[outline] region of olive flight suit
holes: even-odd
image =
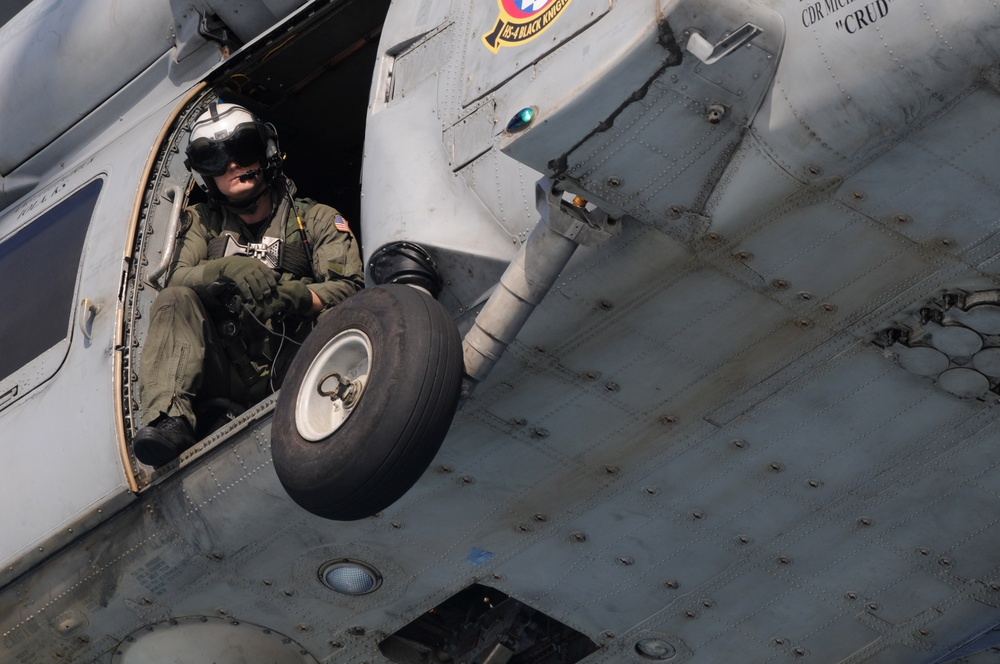
[[[187,209],[166,286],[153,302],[149,332],[140,357],[139,388],[143,426],[163,415],[185,417],[193,428],[196,424],[194,401],[222,400],[248,407],[274,390],[302,340],[312,328],[314,316],[294,313],[267,321],[256,320],[233,293],[220,284],[207,284],[204,273],[209,262],[221,257],[228,235],[241,245],[260,243],[265,238],[280,238],[283,243],[276,281],[301,280],[321,301],[325,311],[363,287],[363,268],[356,240],[334,208],[306,199],[294,199],[294,184],[280,176],[269,191],[275,211],[271,219],[249,227],[234,213],[215,204],[201,203]],[[307,244],[303,242],[299,219],[304,227]]]

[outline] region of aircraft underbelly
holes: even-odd
[[[29,653],[101,651],[117,645],[110,636],[179,616],[207,615],[274,629],[317,656],[352,662],[359,651],[374,655],[385,636],[476,578],[608,645],[587,662],[632,662],[634,643],[657,638],[693,661],[724,661],[737,651],[746,662],[805,653],[833,662],[864,654],[879,662],[931,661],[952,640],[990,626],[996,563],[987,553],[1000,545],[993,523],[1000,504],[992,446],[997,433],[993,406],[956,398],[897,366],[864,339],[818,327],[798,328],[782,306],[710,266],[692,269],[674,281],[641,279],[641,271],[611,280],[600,267],[613,264],[649,265],[649,257],[686,251],[660,231],[633,224],[614,248],[609,244],[585,256],[541,307],[489,380],[461,412],[434,465],[410,492],[378,518],[351,523],[324,522],[290,506],[269,468],[269,402],[248,413],[241,435],[171,479],[131,509],[4,593],[0,635]],[[364,559],[385,577],[379,592],[355,598],[334,595],[315,579],[324,560]]]
[[[873,343],[887,327],[910,325],[945,292],[995,289],[997,187],[994,172],[999,17],[989,2],[925,8],[897,3],[712,3],[713,21],[679,1],[621,40],[571,40],[552,55],[539,46],[517,74],[461,112],[448,84],[437,83],[445,160],[464,180],[448,184],[489,211],[488,224],[464,214],[456,225],[406,229],[449,256],[473,228],[504,229],[520,239],[517,201],[489,177],[518,171],[496,155],[497,149],[528,167],[520,172],[562,176],[569,191],[624,217],[621,234],[598,247],[579,251],[491,375],[461,412],[437,460],[468,478],[468,498],[431,509],[455,525],[469,510],[492,510],[491,528],[473,535],[476,546],[498,554],[496,586],[591,636],[630,634],[618,651],[592,656],[593,661],[619,661],[642,636],[661,638],[693,661],[753,661],[810,655],[824,661],[933,661],[997,622],[994,516],[999,505],[994,463],[985,459],[996,435],[997,376],[975,368],[971,354],[952,353],[935,373],[910,370],[905,346]],[[763,35],[710,66],[686,52],[676,64],[663,26],[682,44],[696,28],[711,41],[740,26],[739,18],[766,25]],[[457,140],[482,114],[495,122],[493,143],[456,157]],[[431,481],[426,478],[397,507],[403,524],[421,518]],[[623,25],[642,25],[620,5],[582,33],[610,35]],[[987,386],[970,397],[943,378],[949,368],[978,372],[961,384]],[[529,127],[505,133],[504,124],[524,107],[538,111]],[[446,294],[473,310],[475,299],[446,284]],[[390,100],[382,112],[390,116],[406,102]],[[979,345],[992,349],[996,338],[982,332]],[[393,231],[382,227],[367,237],[380,239]],[[496,478],[493,467],[515,469]]]
[[[834,662],[868,648],[875,661],[916,661],[914,651],[932,649],[915,632],[969,634],[994,619],[977,604],[997,569],[989,552],[998,544],[990,528],[997,503],[991,462],[974,472],[996,433],[990,405],[957,399],[898,367],[864,339],[818,327],[797,327],[794,313],[709,269],[697,269],[673,283],[632,283],[634,291],[622,292],[583,268],[554,293],[524,331],[509,360],[498,367],[491,387],[477,394],[477,405],[521,438],[526,449],[474,452],[519,459],[515,509],[523,522],[552,535],[501,567],[504,591],[545,606],[562,620],[619,634],[673,636],[700,661],[721,661],[736,651],[748,661],[762,661],[771,653],[812,652]],[[603,257],[619,265],[639,262],[662,245],[641,232],[630,251]],[[529,515],[567,501],[565,523],[538,525]],[[556,339],[548,330],[567,324],[574,332]],[[486,431],[464,435],[484,441]],[[970,565],[959,573],[960,557]]]

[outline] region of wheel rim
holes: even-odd
[[[358,330],[346,330],[335,336],[317,353],[305,375],[296,400],[295,421],[299,433],[305,440],[316,442],[327,438],[343,425],[357,406],[366,388],[372,361],[372,345],[367,335]]]

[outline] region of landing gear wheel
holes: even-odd
[[[457,408],[463,369],[461,342],[453,321],[439,303],[424,292],[413,287],[391,284],[365,289],[323,315],[293,361],[284,380],[272,425],[272,456],[277,476],[292,500],[317,516],[338,520],[359,520],[388,507],[406,492],[426,470],[445,437]]]

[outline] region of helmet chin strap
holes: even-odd
[[[252,213],[256,208],[261,198],[269,192],[270,187],[265,185],[260,192],[244,203],[235,203],[227,200],[222,206],[226,209],[236,214],[241,215]]]
[[[244,202],[235,202],[228,199],[221,203],[224,208],[236,214],[241,215],[248,214],[254,212],[259,202],[264,195],[269,193],[271,186],[270,178],[261,180],[261,184],[260,191],[252,196]],[[257,177],[264,177],[264,173],[259,173]]]

